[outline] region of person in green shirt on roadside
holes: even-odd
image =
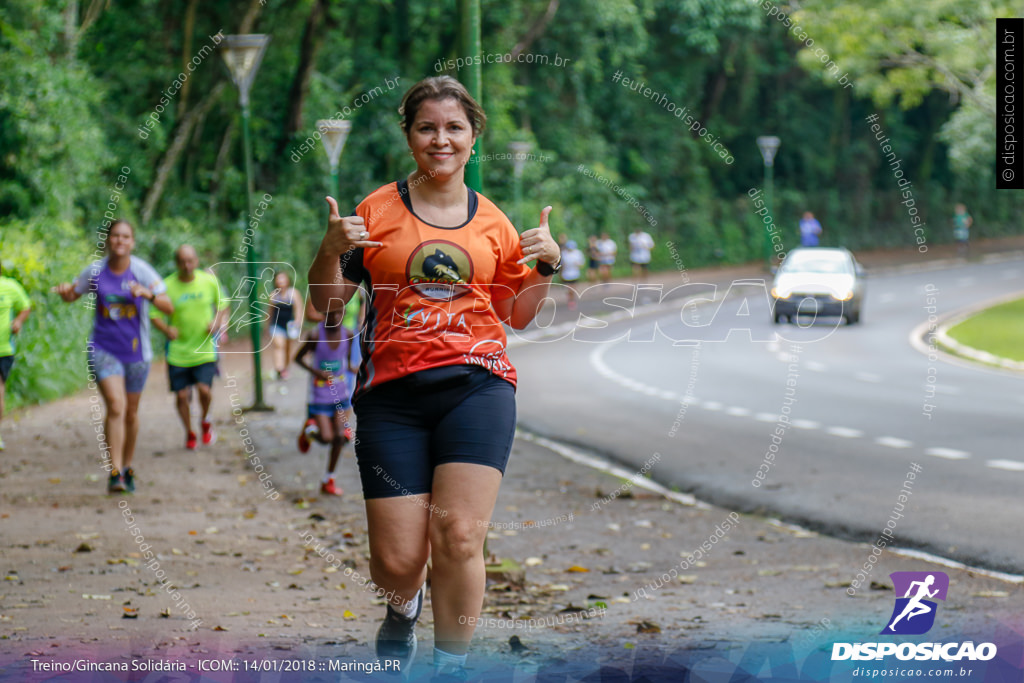
[[[195,450],[198,445],[198,438],[192,428],[191,411],[192,386],[197,388],[201,413],[201,438],[204,445],[211,445],[217,439],[208,417],[212,399],[212,380],[218,374],[216,340],[227,319],[228,304],[217,278],[208,272],[198,268],[198,255],[191,245],[183,245],[175,252],[176,272],[165,279],[168,296],[174,304],[174,313],[169,317],[154,310],[152,317],[153,325],[168,337],[167,360],[170,390],[175,393],[178,412],[186,432],[186,449]]]
[[[3,416],[5,396],[5,386],[14,362],[14,348],[12,337],[19,333],[31,310],[31,303],[23,287],[15,280],[2,276],[2,266],[0,266],[0,421]],[[0,451],[4,450],[2,435],[0,435]]]

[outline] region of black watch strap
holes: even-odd
[[[539,274],[546,277],[552,276],[561,270],[561,257],[555,265],[542,261],[538,261],[536,269]]]

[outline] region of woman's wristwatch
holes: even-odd
[[[536,269],[539,274],[546,277],[552,276],[560,271],[562,267],[560,256],[557,263],[553,265],[546,262],[538,260]]]

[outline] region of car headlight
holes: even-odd
[[[853,290],[849,289],[833,294],[834,298],[840,301],[850,301],[853,297]]]
[[[770,290],[771,297],[778,299],[788,299],[791,293],[789,292],[782,291],[775,287]]]

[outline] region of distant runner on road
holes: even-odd
[[[23,287],[14,279],[2,276],[2,266],[0,266],[0,420],[2,420],[5,402],[6,383],[14,363],[14,352],[13,337],[18,334],[31,312],[31,302]],[[5,450],[2,434],[0,434],[0,451]]]
[[[107,238],[107,256],[85,267],[73,283],[62,283],[54,288],[65,302],[74,302],[84,294],[93,293],[95,300],[94,328],[87,344],[87,359],[90,375],[98,383],[106,408],[104,431],[110,459],[109,468],[108,493],[135,492],[135,473],[131,466],[139,427],[138,406],[148,375],[152,355],[149,327],[149,305],[153,305],[166,314],[173,314],[173,307],[166,293],[166,287],[151,265],[132,254],[135,244],[134,227],[124,219],[111,224]]]
[[[201,444],[210,445],[217,439],[208,417],[211,404],[213,379],[218,373],[216,343],[217,332],[225,325],[228,314],[228,305],[216,276],[198,268],[198,255],[191,245],[182,245],[175,253],[177,271],[166,279],[167,294],[174,307],[173,314],[169,316],[156,309],[151,311],[153,325],[168,337],[167,364],[170,390],[175,393],[178,413],[185,430],[185,447],[190,450],[197,449],[198,437],[192,428],[191,405],[192,386],[196,387],[200,408]]]

